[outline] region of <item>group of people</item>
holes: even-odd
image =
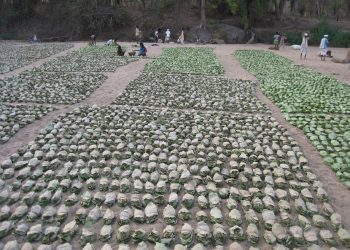
[[[287,39],[287,36],[284,34],[280,35],[279,32],[276,32],[273,37],[273,41],[274,47],[275,50],[279,50],[280,47],[285,48],[285,43]]]
[[[300,59],[306,59],[307,54],[309,49],[309,42],[310,36],[308,32],[305,32],[302,38],[302,42],[300,46],[295,46],[300,49]],[[326,34],[321,40],[319,48],[320,48],[320,52],[319,52],[322,61],[325,61],[327,56],[330,56],[330,51],[328,50],[329,44],[328,35]],[[272,47],[276,50],[279,50],[279,48],[285,48],[285,44],[287,40],[287,37],[285,33],[281,35],[277,32],[276,32],[273,37],[273,41],[274,47]]]
[[[332,56],[330,55],[329,46],[329,42],[328,37],[329,37],[326,33],[321,40],[319,48],[320,50],[319,54],[321,58],[321,61],[325,61],[327,56]],[[302,59],[304,57],[305,60],[309,49],[308,42],[310,37],[309,33],[304,33],[303,35],[302,42],[300,48],[301,52],[300,55],[300,59]]]
[[[164,39],[161,38],[161,30],[162,29],[158,28],[154,31],[153,38],[156,43],[167,43],[171,42],[171,36],[172,34],[169,28],[167,28],[164,34]],[[142,38],[142,33],[139,27],[137,25],[135,29],[135,34],[136,42],[139,44]],[[178,43],[183,44],[184,44],[185,39],[184,30],[182,29],[180,34],[177,40]]]
[[[118,38],[112,38],[114,39],[110,39],[104,44],[107,46],[116,46],[117,48],[117,56],[124,56],[126,52],[126,51],[122,49],[121,45],[118,44],[117,39]],[[138,56],[146,56],[147,50],[143,43],[141,41],[140,46],[140,47],[138,51]],[[96,45],[96,34],[95,36],[94,34],[90,36],[90,40],[89,44],[92,45]],[[136,55],[133,53],[128,53],[131,55]]]

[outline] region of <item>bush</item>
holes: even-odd
[[[303,35],[299,32],[286,32],[287,39],[286,43],[293,45],[294,44],[301,44],[302,36]]]
[[[315,27],[311,30],[310,44],[315,45],[319,45],[320,41],[323,37],[326,34],[330,35],[329,36],[330,45],[333,47],[349,47],[350,45],[350,34],[349,32],[345,32],[336,27],[332,26],[325,22],[321,22],[320,24]]]
[[[329,34],[329,40],[331,48],[332,47],[350,47],[350,34],[349,32],[345,32],[336,27],[332,26],[325,22],[322,22],[310,30],[310,34],[311,34],[309,42],[310,45],[317,46],[319,45],[321,40],[325,34]],[[287,38],[287,43],[292,44],[301,44],[302,36],[301,32],[286,32]]]

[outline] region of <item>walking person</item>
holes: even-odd
[[[170,42],[171,33],[169,28],[168,28],[165,33],[165,42],[169,42],[168,43]]]
[[[184,31],[182,28],[181,33],[178,40],[180,43],[180,44],[184,44],[184,39],[185,39],[184,35]]]
[[[280,45],[279,46],[283,48],[284,50],[285,48],[285,42],[287,39],[287,37],[284,33],[280,38]]]
[[[141,32],[138,26],[136,26],[135,31],[135,37],[137,44],[140,42],[141,34]]]
[[[277,31],[273,37],[273,41],[274,47],[275,50],[279,50],[279,44],[280,36],[278,32]]]
[[[91,44],[92,45],[96,45],[96,36],[97,35],[93,34],[90,36]]]
[[[308,49],[308,45],[309,35],[308,33],[304,33],[302,40],[301,46],[301,50],[300,59],[302,60],[303,54],[304,56],[305,61],[307,56],[307,55],[309,47]]]
[[[158,43],[159,37],[159,33],[157,28],[154,32],[154,39],[156,43]]]
[[[321,61],[325,61],[327,56],[328,49],[329,43],[328,39],[328,35],[324,35],[324,36],[321,40],[319,48],[320,48]]]

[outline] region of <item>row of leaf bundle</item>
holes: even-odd
[[[0,102],[0,144],[7,142],[13,135],[19,131],[19,129],[33,122],[38,119],[40,119],[49,112],[55,109],[51,107],[47,107],[39,105],[21,105],[1,104]]]
[[[223,66],[219,62],[214,53],[212,48],[196,48],[186,47],[184,48],[169,48],[163,49],[162,55],[150,63],[146,65],[145,71],[148,72],[160,73],[169,74],[189,74],[212,75],[222,75],[224,71]]]
[[[137,57],[131,57],[117,56],[117,50],[115,46],[87,46],[89,47],[84,47],[72,52],[69,54],[50,61],[41,66],[40,69],[45,71],[64,72],[73,72],[77,71],[82,72],[114,72],[117,67],[126,65],[131,62],[138,60]]]
[[[274,102],[279,106],[284,113],[333,113],[350,114],[350,86],[347,85],[331,77],[323,75],[310,69],[305,68],[296,65],[291,61],[283,57],[270,52],[257,50],[240,50],[235,53],[236,58],[240,61],[241,65],[258,78],[261,83],[261,87],[264,93]]]
[[[309,167],[308,162],[295,141],[290,137],[285,129],[272,118],[264,115],[248,115],[168,110],[111,105],[106,107],[92,107],[80,108],[57,119],[40,132],[35,141],[22,147],[1,164],[0,199],[0,235],[3,243],[16,244],[16,236],[20,235],[32,244],[44,244],[56,242],[78,242],[84,247],[106,242],[122,245],[124,249],[129,249],[137,244],[149,242],[165,249],[177,245],[178,249],[196,245],[197,249],[218,248],[232,244],[239,249],[249,245],[252,249],[261,244],[268,244],[279,249],[289,249],[293,247],[341,246],[350,244],[350,234],[344,227],[340,216],[328,202],[328,195]]]
[[[85,99],[103,83],[107,77],[99,72],[113,71],[119,66],[124,65],[136,59],[132,58],[124,58],[116,56],[116,48],[107,46],[88,46],[80,49],[69,54],[50,61],[39,67],[29,71],[27,71],[15,76],[0,80],[0,102],[25,102],[45,104],[72,104],[80,102]],[[1,128],[1,143],[8,141],[18,130],[21,127],[29,121],[25,116],[16,116],[16,121],[6,119]],[[32,53],[32,48],[36,48],[36,46],[22,46],[23,51],[18,52],[18,57]],[[6,113],[17,113],[17,106],[6,106]],[[45,107],[37,106],[29,106],[28,113],[33,109],[46,109]],[[37,45],[38,48],[48,46],[52,49],[57,48],[53,45]],[[68,44],[64,47],[72,46]]]
[[[213,111],[227,111],[241,113],[269,113],[270,111],[256,98],[256,91],[257,85],[254,81],[232,80],[222,77],[212,77],[192,75],[160,74],[145,73],[129,84],[123,94],[116,99],[115,104],[122,105],[164,107],[183,109],[210,110]]]
[[[318,114],[314,115],[294,114],[290,114],[285,117],[289,122],[303,130],[310,140],[315,146],[324,160],[332,169],[340,180],[350,189],[350,116],[346,115],[336,115]]]
[[[3,74],[24,66],[34,62],[40,59],[42,59],[58,53],[74,46],[68,43],[49,43],[47,44],[23,45],[0,45],[0,74]]]
[[[289,121],[294,125],[302,129],[320,153],[324,160],[336,173],[339,179],[348,187],[350,187],[350,163],[349,152],[350,138],[348,134],[349,129],[350,99],[350,86],[347,85],[333,78],[293,64],[293,62],[285,58],[270,52],[254,50],[242,50],[236,52],[236,56],[243,66],[257,77],[261,82],[261,87],[265,94],[280,107],[286,118]]]

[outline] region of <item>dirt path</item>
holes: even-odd
[[[291,125],[284,119],[280,109],[263,94],[260,88],[258,88],[257,93],[258,98],[270,108],[272,112],[272,116],[287,129],[289,133],[298,143],[302,151],[308,159],[310,166],[320,181],[324,184],[330,199],[329,203],[332,204],[336,211],[341,214],[344,222],[347,227],[350,227],[350,217],[348,216],[350,204],[350,192],[338,179],[333,171],[326,165],[316,149],[307,138],[301,130]],[[256,80],[256,78],[240,66],[239,62],[234,57],[228,53],[226,48],[219,46],[214,51],[225,69],[225,76],[229,78],[236,78]],[[236,46],[232,51],[239,49],[242,46]]]
[[[4,79],[4,78],[13,76],[18,74],[26,70],[30,70],[36,67],[40,66],[46,62],[56,58],[60,56],[63,56],[69,53],[74,50],[75,50],[84,46],[86,46],[86,43],[73,43],[74,46],[71,48],[58,53],[43,59],[38,60],[28,65],[19,68],[4,74],[0,74],[0,79]]]
[[[139,76],[148,60],[142,59],[121,67],[118,67],[115,72],[107,74],[108,78],[105,82],[86,99],[79,103],[72,105],[51,105],[58,109],[56,110],[43,117],[43,118],[32,123],[19,130],[7,143],[0,145],[0,162],[8,158],[12,154],[21,146],[26,144],[29,142],[34,140],[37,135],[39,130],[43,128],[55,119],[60,115],[72,111],[73,109],[81,106],[104,105],[110,104],[117,96],[121,94],[129,82],[133,80]]]

